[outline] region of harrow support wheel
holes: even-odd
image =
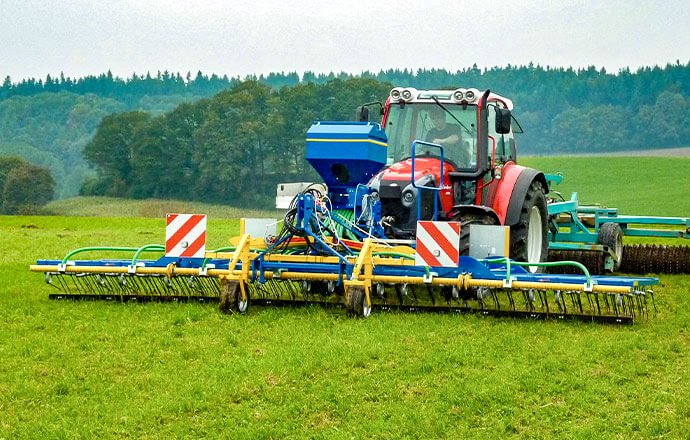
[[[371,306],[367,304],[367,300],[365,294],[364,287],[358,286],[349,286],[345,296],[345,304],[348,316],[360,317],[367,318],[371,313]]]
[[[615,255],[613,271],[617,271],[621,265],[623,257],[623,248],[622,231],[619,225],[615,223],[604,223],[599,227],[598,238],[600,244],[609,248],[613,251]]]
[[[245,290],[246,300],[243,301],[241,292],[240,281],[221,279],[219,309],[222,313],[227,314],[233,312],[244,314],[248,310],[249,298],[249,289],[245,285]]]

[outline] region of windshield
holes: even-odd
[[[391,105],[387,120],[385,129],[388,139],[388,149],[387,164],[389,165],[411,157],[412,141],[419,140],[439,144],[444,148],[444,158],[452,163],[458,169],[477,169],[477,107],[473,105],[443,104],[447,112],[437,104],[433,103],[395,104]],[[439,155],[438,149],[428,147],[418,146],[415,151],[417,156]]]

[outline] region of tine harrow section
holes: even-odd
[[[45,273],[46,282],[61,291],[51,296],[55,298],[95,298],[146,301],[219,301],[222,311],[245,312],[249,304],[312,304],[344,306],[351,315],[368,316],[372,309],[417,311],[470,312],[490,315],[564,319],[569,318],[600,322],[631,323],[635,318],[646,317],[653,304],[653,292],[650,288],[659,282],[652,278],[628,278],[581,275],[533,274],[519,267],[510,267],[497,260],[480,261],[462,256],[457,268],[431,268],[415,265],[410,259],[399,256],[375,256],[376,244],[370,239],[365,240],[360,254],[346,257],[257,253],[249,252],[247,237],[229,259],[209,259],[210,269],[186,258],[173,262],[165,258],[143,261],[134,268],[126,260],[78,261],[63,267],[57,261],[41,261],[30,269]]]

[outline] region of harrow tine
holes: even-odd
[[[638,290],[636,295],[635,296],[638,306],[638,313],[641,315],[646,315],[646,303],[644,295],[644,293]]]
[[[281,293],[279,292],[282,288],[275,280],[270,280],[265,283],[261,293],[262,298],[264,298],[272,296],[276,299],[280,298]]]
[[[64,279],[65,275],[57,275],[56,278],[60,284],[61,286],[61,290],[69,294],[72,294],[72,291],[69,287],[67,280]]]
[[[614,294],[612,294],[610,300],[611,298],[611,303],[613,310],[613,311],[616,316],[620,316],[618,300],[617,296]],[[613,297],[616,296],[615,298]]]
[[[593,310],[595,306],[592,297],[591,292],[585,292],[585,293],[587,300],[588,305],[590,310]]]
[[[431,301],[433,307],[435,304],[435,297],[433,293],[433,290],[430,285],[426,285],[426,289]]]
[[[547,313],[549,313],[549,307],[547,293],[546,291],[539,291],[540,299],[542,303],[542,311],[545,307]]]
[[[506,291],[506,296],[508,297],[510,309],[514,311],[516,310],[516,307],[513,295],[513,291],[514,290],[510,289]]]
[[[201,280],[202,292],[208,296],[219,296],[219,286],[214,282],[216,278],[208,277],[201,277],[200,280]]]
[[[164,296],[165,290],[165,284],[160,277],[147,277],[143,279],[143,284],[145,284],[147,293],[152,296],[160,296],[158,297]]]
[[[84,292],[88,292],[89,290],[87,283],[82,274],[78,274],[74,276],[75,285],[76,284],[78,285],[78,289]]]
[[[87,285],[82,274],[78,274],[73,277],[73,279],[75,283],[78,287],[77,287],[79,291],[86,292],[89,290]]]
[[[601,309],[599,299],[599,293],[597,292],[595,292],[595,300],[597,311],[598,314],[601,315]]]
[[[413,300],[415,304],[418,303],[418,299],[416,293],[416,288],[413,286],[412,285],[409,289]]]
[[[563,313],[563,306],[561,303],[561,294],[560,290],[554,290],[554,301],[556,304],[560,313]]]
[[[310,293],[304,289],[302,292],[297,292],[295,286],[293,286],[291,282],[287,282],[275,281],[276,287],[281,290],[287,295],[294,301],[297,297],[297,293],[301,293],[303,297],[306,296]],[[278,293],[279,298],[282,294]]]
[[[394,287],[395,292],[398,299],[399,305],[402,306],[404,302],[403,299],[403,287],[399,284],[395,284]]]
[[[491,289],[491,295],[494,300],[496,306],[496,310],[500,310],[500,304],[499,299],[497,293],[495,289]]]
[[[521,290],[524,302],[525,308],[525,309],[530,310],[531,310],[528,295],[528,291],[526,290]]]

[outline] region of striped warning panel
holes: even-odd
[[[418,221],[417,226],[415,264],[419,266],[442,267],[457,267],[459,262],[460,244],[460,222],[448,222]]]
[[[207,216],[195,214],[167,214],[166,239],[166,257],[180,257],[205,258],[205,247]]]

